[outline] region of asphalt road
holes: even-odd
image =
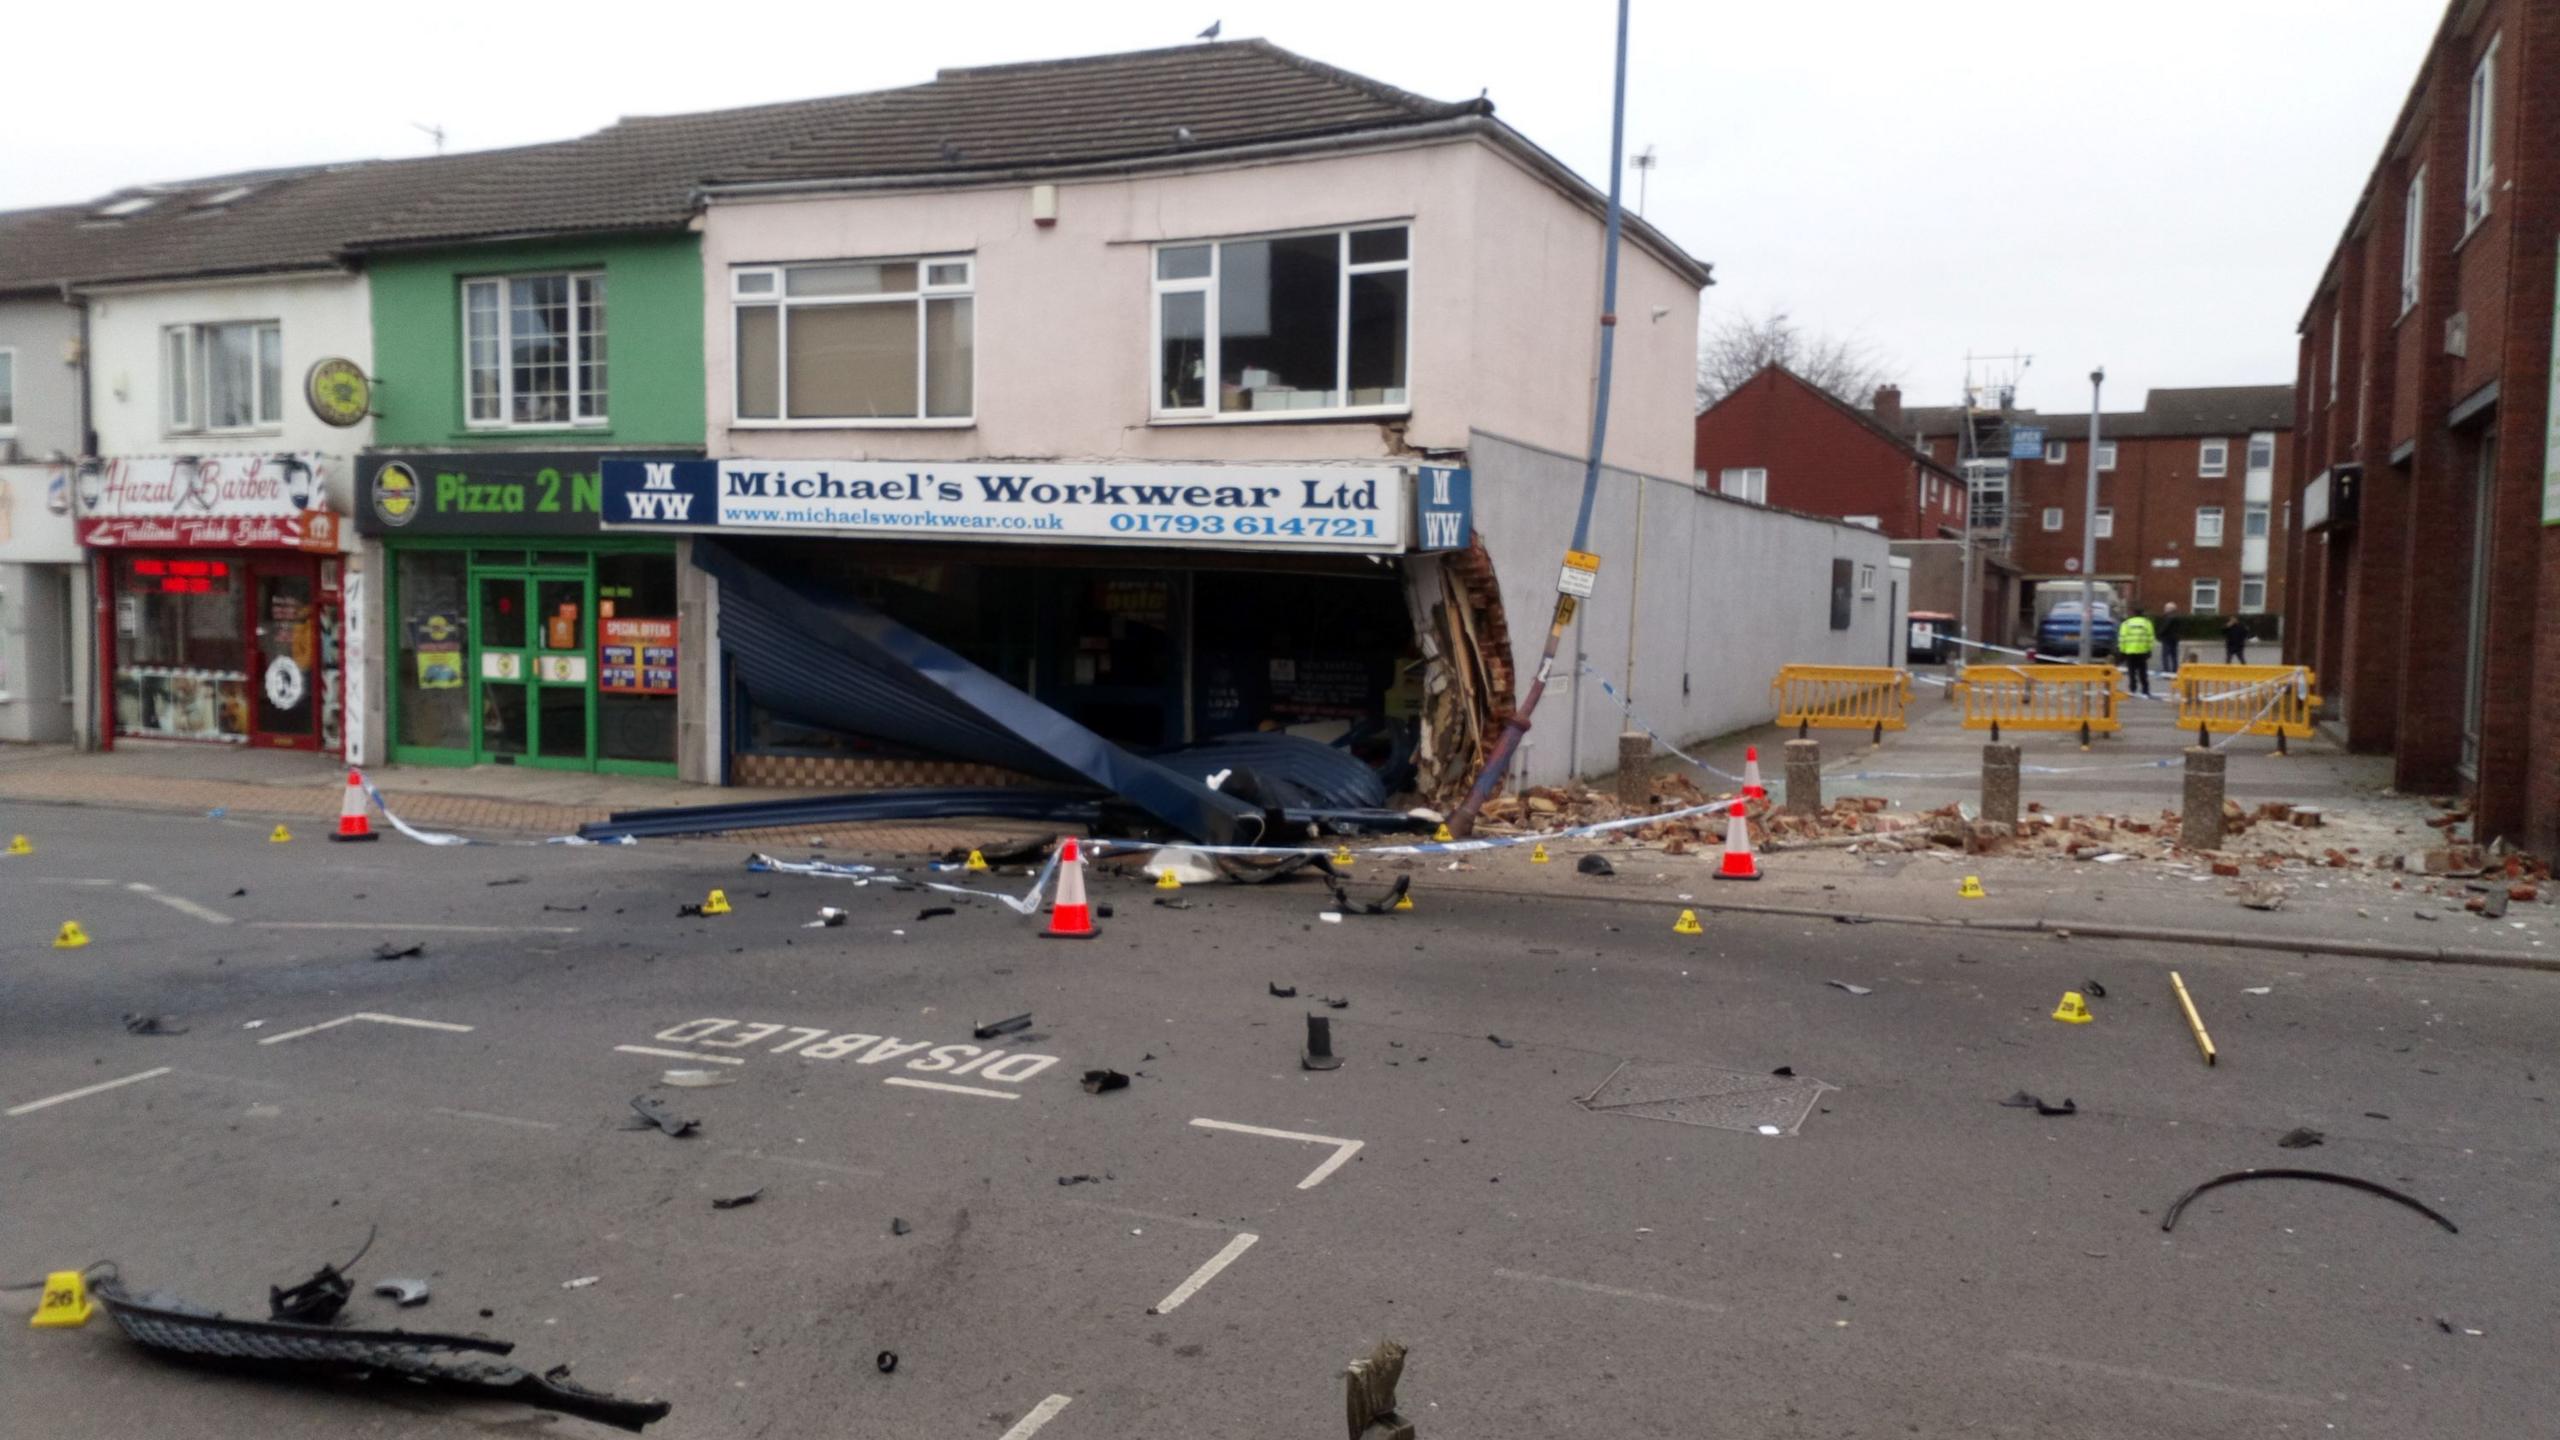
[[[379,1231],[355,1278],[427,1277],[433,1300],[407,1312],[359,1292],[359,1323],[486,1332],[591,1387],[673,1401],[664,1437],[1262,1437],[1339,1435],[1342,1365],[1388,1335],[1412,1347],[1402,1406],[1424,1436],[2481,1436],[2539,1434],[2560,1403],[2549,1351],[2556,976],[1728,916],[1682,938],[1649,906],[1435,891],[1422,870],[1413,913],[1322,922],[1317,886],[1187,887],[1172,911],[1134,882],[1097,884],[1117,912],[1093,943],[1046,942],[1004,908],[869,885],[743,872],[738,849],[269,845],[264,823],[13,807],[38,853],[0,861],[0,1281],[112,1258],[128,1282],[242,1313]],[[0,1416],[45,1440],[172,1434],[301,1438],[611,1432],[509,1405],[208,1375],[155,1363],[101,1318],[79,1331],[0,1326]],[[2281,1180],[2215,1190],[2164,1235],[2160,1216],[2186,1187],[2228,1170],[2294,1164],[2397,1184],[2456,1220],[2458,1236],[2385,1199]],[[2173,965],[2193,988],[2223,1060],[2203,1066],[2168,988]],[[686,1140],[622,1127],[643,1092],[702,1122]],[[1340,1070],[1299,1068],[1309,1008],[1332,1019]],[[1780,1065],[1807,1083],[1715,1106],[1716,1068],[1763,1088]],[[2101,981],[2093,1025],[2049,1020],[2061,990]],[[2021,1088],[2080,1108],[2055,1119],[1996,1103]],[[1129,1090],[1091,1096],[1077,1079],[1093,1065],[1132,1073]],[[1027,1011],[1031,1027],[972,1049],[975,1024]],[[720,1070],[719,1088],[660,1087],[666,1068]],[[129,1035],[126,1013],[163,1014],[183,1035]],[[735,914],[676,918],[718,884]],[[801,929],[824,903],[853,912],[843,929]],[[65,918],[88,928],[90,948],[49,947]],[[2296,1125],[2328,1132],[2316,1150],[2275,1146]],[[381,941],[426,945],[409,960],[372,959]],[[1653,1107],[1743,1129],[1641,1118]]]

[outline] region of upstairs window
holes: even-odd
[[[2495,65],[2501,40],[2493,36],[2471,76],[2466,147],[2465,193],[2465,233],[2476,227],[2491,213],[2496,176],[2495,153]]]
[[[2250,472],[2263,472],[2272,470],[2274,463],[2275,437],[2271,434],[2262,432],[2253,435],[2249,438],[2246,464]]]
[[[2093,533],[2096,539],[2109,539],[2113,537],[2114,529],[2114,510],[2110,507],[2098,507],[2094,513]]]
[[[562,273],[467,280],[463,285],[467,421],[474,428],[560,428],[606,424],[607,371],[604,276],[600,273]]]
[[[2058,532],[2063,529],[2065,514],[2063,507],[2043,507],[2042,512],[2042,529],[2047,532]]]
[[[2221,478],[2227,476],[2229,443],[2226,439],[2208,439],[2200,442],[2199,453],[2199,478]]]
[[[2045,443],[2043,457],[2046,464],[2059,465],[2066,463],[2067,457],[2067,442],[2060,440],[2049,440]]]
[[[2195,531],[2195,544],[2199,547],[2218,547],[2223,544],[2224,524],[2224,510],[2220,507],[2200,507],[2196,510]]]
[[[1154,375],[1150,414],[1162,418],[1273,418],[1399,412],[1409,409],[1410,236],[1408,227],[1399,225],[1244,240],[1158,246],[1154,253]]]
[[[1764,467],[1725,469],[1720,473],[1719,491],[1726,496],[1756,504],[1765,504],[1768,473]]]
[[[2415,306],[2419,298],[2422,270],[2425,169],[2421,167],[2412,178],[2408,188],[2404,205],[2400,299],[2400,311],[2404,315]]]
[[[166,430],[173,434],[253,432],[282,426],[283,385],[280,323],[272,320],[174,326],[164,331],[163,387]]]
[[[966,255],[908,259],[831,262],[732,271],[736,418],[742,422],[962,425],[974,419],[974,260]]]
[[[2117,443],[2110,441],[2103,441],[2097,445],[2097,467],[2100,472],[2113,472],[2117,467]]]

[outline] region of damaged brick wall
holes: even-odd
[[[1473,781],[1500,730],[1512,714],[1517,700],[1511,641],[1492,561],[1479,536],[1465,551],[1445,555],[1438,569],[1439,595],[1429,609],[1424,647],[1432,662],[1427,672],[1423,722],[1427,732],[1415,788],[1432,803],[1452,804]]]

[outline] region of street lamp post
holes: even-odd
[[[2085,665],[2093,659],[2094,618],[2094,572],[2096,556],[2095,516],[2099,491],[2100,398],[2105,372],[2101,367],[2091,372],[2092,397],[2089,430],[2083,528],[2079,661]]]

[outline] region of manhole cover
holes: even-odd
[[[1808,1077],[1752,1074],[1702,1064],[1626,1061],[1581,1104],[1593,1111],[1752,1133],[1771,1127],[1786,1135],[1796,1133],[1823,1091],[1838,1088]]]

